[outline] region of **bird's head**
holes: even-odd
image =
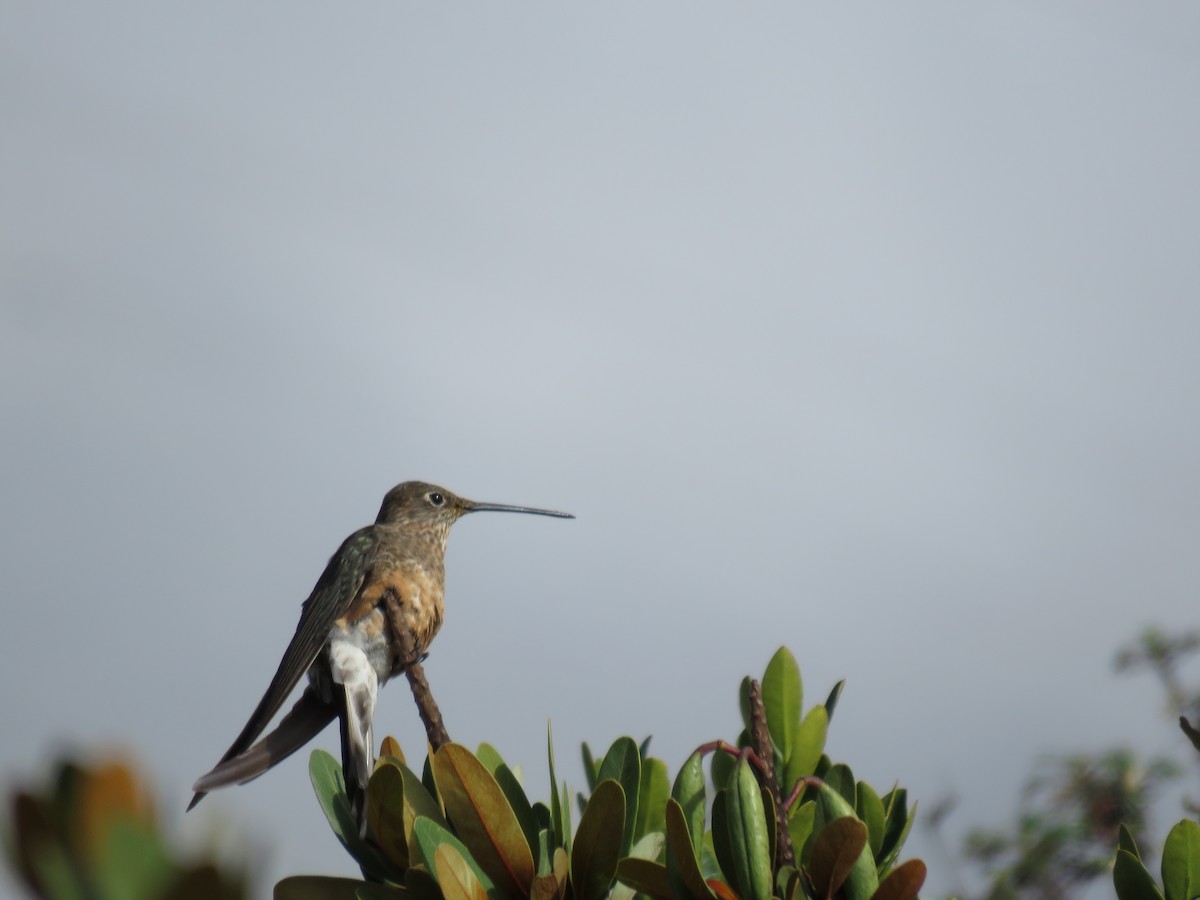
[[[390,490],[385,497],[376,520],[378,524],[438,527],[447,529],[462,516],[472,512],[485,511],[513,512],[567,518],[574,518],[572,514],[543,509],[503,504],[475,502],[461,497],[446,489],[432,484],[412,481],[400,484]]]

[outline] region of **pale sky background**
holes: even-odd
[[[303,752],[252,785],[215,794],[185,818],[190,783],[219,758],[262,694],[326,559],[399,480],[429,479],[476,499],[566,508],[578,521],[478,515],[458,525],[450,542],[447,620],[426,667],[453,737],[470,745],[489,739],[546,795],[545,725],[553,720],[561,770],[579,785],[578,743],[649,734],[673,772],[698,743],[737,734],[736,685],[784,642],[798,655],[810,704],[847,679],[827,749],[882,790],[898,778],[923,805],[959,794],[948,834],[1009,821],[1034,757],[1129,742],[1148,753],[1180,749],[1150,677],[1114,677],[1112,654],[1144,626],[1193,627],[1200,574],[1200,303],[1200,3],[1065,2],[721,5],[715,4],[114,4],[62,7],[6,0],[0,31],[0,547],[8,623],[0,634],[1,776],[31,776],[59,748],[128,748],[153,774],[169,830],[196,844],[220,830],[270,849],[261,895],[284,873],[354,873],[312,798]],[[402,681],[382,692],[376,728],[417,752],[424,734]],[[955,880],[918,828],[907,850],[931,863],[931,896]]]

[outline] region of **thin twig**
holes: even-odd
[[[765,763],[752,748],[740,748],[724,740],[716,740],[700,745],[695,751],[704,755],[716,751],[720,751],[732,756],[738,757],[745,756],[753,766],[761,772],[765,770]]]

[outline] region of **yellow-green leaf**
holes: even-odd
[[[489,896],[495,900],[499,895],[492,880],[471,855],[469,849],[450,831],[430,819],[419,817],[415,823],[410,851],[414,865],[405,871],[405,887],[412,892],[428,894],[428,885],[423,883],[422,876],[436,884],[436,857],[439,847],[447,845],[453,848],[459,856],[472,870],[475,877]],[[439,884],[438,893],[442,890]]]
[[[431,763],[435,783],[457,834],[481,868],[504,893],[528,897],[536,871],[531,850],[518,820],[496,780],[481,762],[465,747],[451,742],[435,752]]]
[[[766,668],[762,684],[762,698],[770,737],[785,764],[793,755],[796,735],[801,719],[803,694],[800,672],[794,657],[786,647],[780,647],[772,657]]]
[[[1167,900],[1191,900],[1200,894],[1200,825],[1193,821],[1184,819],[1177,823],[1168,834],[1164,847],[1161,868],[1164,890]]]
[[[794,738],[793,751],[785,763],[782,787],[785,793],[790,792],[800,778],[813,774],[820,761],[826,740],[829,722],[829,716],[824,706],[814,706],[798,725]]]
[[[469,865],[452,845],[445,843],[437,845],[434,854],[434,872],[446,900],[487,900],[487,893]]]

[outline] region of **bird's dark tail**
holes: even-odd
[[[242,752],[220,763],[195,783],[192,789],[196,792],[188,807],[188,811],[197,805],[208,791],[233,784],[243,784],[257,777],[298,750],[338,716],[339,708],[337,702],[325,702],[312,687],[308,687],[290,712],[282,718],[276,729]]]

